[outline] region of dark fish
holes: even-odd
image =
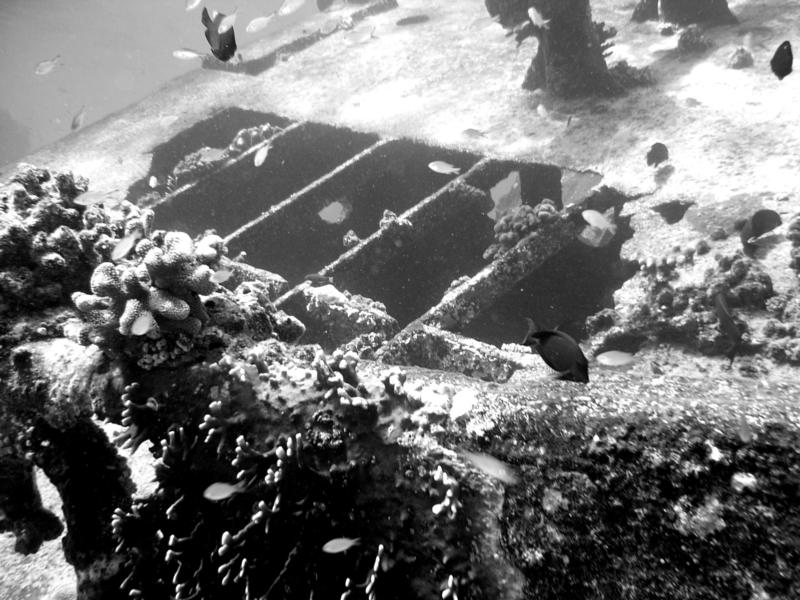
[[[718,292],[714,297],[715,312],[718,319],[721,332],[731,341],[731,347],[726,354],[731,364],[741,344],[742,334],[732,317],[729,308],[722,292]]]
[[[316,273],[310,273],[305,275],[303,279],[311,283],[312,287],[319,287],[330,284],[333,284],[333,280],[331,277],[323,275]]]
[[[662,143],[654,143],[651,147],[646,156],[646,161],[648,166],[657,166],[661,163],[669,159],[669,153],[667,147]]]
[[[333,0],[316,0],[317,8],[321,12],[326,10],[331,7],[332,3],[333,5]]]
[[[781,225],[782,221],[780,215],[775,211],[768,209],[760,209],[753,214],[745,223],[740,232],[740,238],[742,242],[744,251],[747,256],[752,256],[758,246],[752,242],[753,238],[757,238]]]
[[[430,20],[430,17],[427,15],[421,14],[408,17],[402,18],[396,22],[396,26],[404,26],[424,23]]]
[[[218,12],[211,18],[206,7],[204,7],[201,17],[201,21],[206,30],[205,36],[210,46],[212,54],[218,59],[224,62],[228,61],[235,55],[237,48],[233,26],[221,33],[219,33],[220,24],[226,15]]]
[[[784,41],[779,46],[775,52],[770,62],[770,66],[773,73],[781,80],[792,72],[793,56],[790,41]]]
[[[548,366],[552,369],[560,373],[560,379],[588,383],[588,361],[577,343],[569,334],[556,330],[538,330],[531,319],[526,319],[528,326],[528,333],[522,343],[537,351]]]

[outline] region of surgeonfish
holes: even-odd
[[[772,71],[780,81],[792,72],[793,56],[790,41],[784,41],[778,47],[770,61],[770,66]]]
[[[646,161],[648,166],[658,166],[659,164],[668,160],[669,156],[668,148],[663,143],[657,142],[652,145],[646,156]]]
[[[585,383],[589,383],[588,368],[588,361],[577,343],[570,335],[558,330],[538,330],[533,320],[528,318],[526,321],[528,325],[528,333],[522,343],[538,353],[549,367],[559,373],[561,379]]]
[[[226,15],[222,13],[215,12],[213,19],[209,14],[207,8],[204,6],[201,17],[201,21],[206,30],[205,35],[211,49],[212,54],[218,59],[224,62],[228,61],[235,55],[237,47],[235,39],[234,29],[231,27],[222,33],[219,33],[219,28]]]

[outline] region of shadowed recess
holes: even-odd
[[[155,176],[162,182],[186,156],[204,147],[224,149],[232,142],[239,131],[248,128],[263,125],[268,123],[281,128],[288,126],[292,121],[274,114],[234,108],[227,108],[183,130],[167,141],[153,148],[150,171],[141,179],[131,185],[128,191],[127,199],[131,200],[150,192],[148,181],[151,176]]]
[[[308,123],[275,139],[263,165],[254,167],[253,158],[249,156],[204,181],[202,185],[188,190],[156,208],[157,227],[182,230],[194,235],[212,227],[221,235],[226,235],[253,219],[377,141],[377,136],[323,125]],[[305,238],[301,235],[293,239],[293,244],[302,245]],[[258,245],[271,246],[271,241],[260,239]],[[263,266],[257,259],[252,264]]]
[[[261,222],[230,241],[228,245],[231,252],[246,251],[250,264],[280,273],[292,283],[299,283],[305,274],[320,269],[344,253],[343,235],[351,229],[362,239],[378,230],[384,209],[399,214],[409,209],[444,185],[454,177],[433,172],[426,165],[434,160],[446,160],[465,171],[479,159],[476,155],[430,147],[408,140],[397,140],[386,144],[337,174],[320,186],[297,198]],[[338,218],[327,217],[327,211],[338,206],[342,208]]]
[[[617,219],[617,234],[612,243],[603,248],[591,248],[577,241],[546,261],[542,266],[512,289],[466,326],[463,332],[467,336],[498,345],[505,343],[521,343],[526,331],[524,318],[531,317],[540,328],[549,329],[558,328],[579,340],[585,336],[585,319],[601,309],[614,307],[613,293],[628,279],[636,273],[638,264],[619,259],[621,245],[633,235],[625,219]]]

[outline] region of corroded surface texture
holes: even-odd
[[[565,217],[552,223],[545,224],[532,234],[522,240],[492,263],[470,279],[446,293],[439,304],[428,311],[419,320],[424,323],[438,326],[450,330],[458,330],[471,320],[519,281],[532,273],[548,259],[573,241],[579,230],[576,220]]]

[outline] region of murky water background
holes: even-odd
[[[172,50],[186,46],[207,53],[208,48],[200,21],[203,4],[187,13],[184,0],[0,0],[0,59],[2,63],[3,92],[0,96],[0,164],[8,163],[69,133],[73,116],[86,104],[86,125],[143,98],[171,79],[199,67],[199,61],[180,61],[172,57]],[[243,29],[250,19],[275,9],[281,0],[221,0],[204,5],[227,14],[238,6],[237,41],[241,49],[249,42],[271,34],[271,27],[253,35],[246,34]],[[35,75],[36,64],[57,55],[61,57],[58,66],[46,75]],[[301,11],[281,25],[286,25],[304,17]]]

